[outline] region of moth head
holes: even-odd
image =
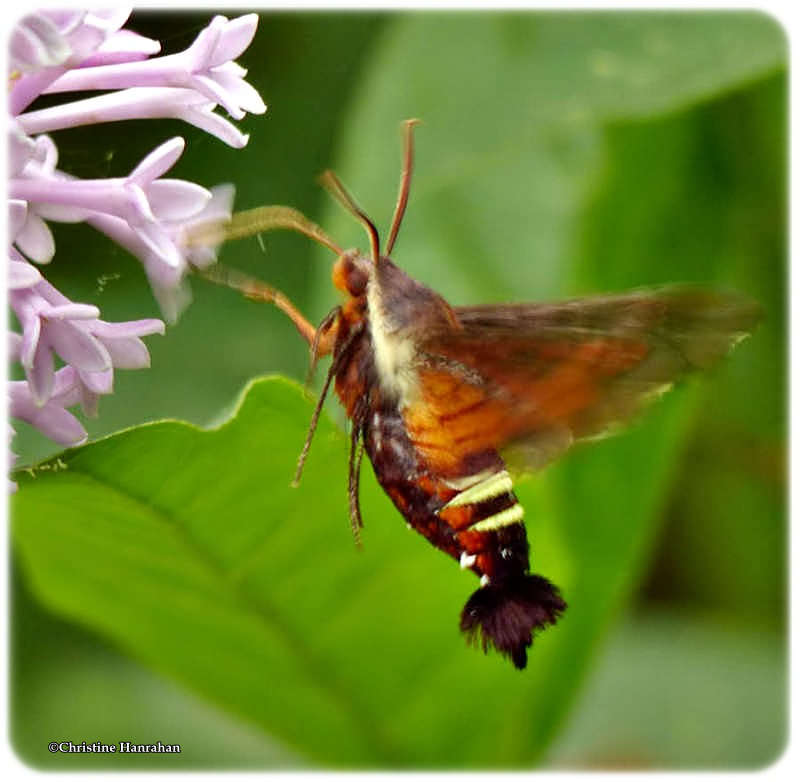
[[[404,214],[408,200],[413,157],[413,127],[419,121],[412,119],[404,122],[404,161],[399,191],[388,239],[382,255],[380,249],[380,239],[375,225],[361,208],[333,171],[325,171],[319,178],[320,184],[353,216],[363,225],[369,239],[370,249],[369,257],[356,249],[339,252],[333,271],[333,282],[337,288],[354,297],[359,297],[365,294],[368,283],[378,267],[390,262],[389,257],[393,249]],[[331,241],[327,240],[329,247],[336,248]]]
[[[357,249],[352,249],[340,254],[334,265],[332,273],[333,283],[337,288],[353,297],[359,297],[365,294],[368,282],[374,267],[372,259],[364,255]]]

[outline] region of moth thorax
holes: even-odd
[[[367,299],[369,311],[369,325],[374,354],[375,365],[382,389],[389,397],[394,399],[401,410],[417,397],[417,374],[414,368],[414,359],[416,348],[411,328],[398,328],[391,317],[391,313],[386,311],[377,278],[372,277],[367,287]]]
[[[334,265],[332,275],[334,285],[340,290],[354,297],[361,297],[365,292],[373,265],[372,261],[361,254],[360,250],[354,249],[341,254]]]

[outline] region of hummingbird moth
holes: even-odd
[[[272,302],[289,316],[310,348],[312,369],[321,356],[333,356],[298,465],[298,480],[326,394],[332,383],[350,421],[349,504],[351,523],[357,542],[360,535],[359,478],[362,455],[366,451],[378,481],[409,525],[481,580],[461,612],[460,627],[469,639],[500,652],[522,670],[536,632],[556,622],[567,606],[556,586],[531,570],[524,516],[505,457],[511,452],[528,467],[542,467],[579,440],[595,437],[630,419],[644,404],[688,372],[709,368],[755,327],[759,306],[742,295],[678,286],[556,302],[457,307],[398,267],[390,258],[408,201],[413,159],[413,119],[405,123],[404,159],[399,194],[386,244],[381,252],[378,230],[331,171],[322,176],[323,185],[365,227],[370,251],[342,250],[316,225],[289,207],[265,207],[236,214],[228,223],[196,232],[193,241],[211,243],[278,228],[296,230],[323,244],[337,256],[331,277],[345,299],[315,328],[279,290],[219,265],[202,273],[213,281],[237,288],[251,298]]]

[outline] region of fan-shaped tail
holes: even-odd
[[[527,648],[531,646],[535,632],[555,623],[567,606],[561,597],[558,588],[540,575],[522,574],[497,583],[491,583],[476,590],[469,599],[462,612],[460,627],[471,642],[480,642],[485,653],[490,646],[511,659],[516,668],[525,669],[527,662]]]

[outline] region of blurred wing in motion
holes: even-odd
[[[674,287],[546,304],[454,308],[461,327],[426,334],[420,345],[420,400],[406,412],[407,425],[417,436],[420,449],[439,464],[448,448],[464,454],[505,448],[512,460],[534,469],[547,463],[579,439],[599,436],[631,418],[647,400],[669,388],[675,380],[692,371],[710,368],[754,328],[760,315],[758,304],[744,296],[686,287]]]

